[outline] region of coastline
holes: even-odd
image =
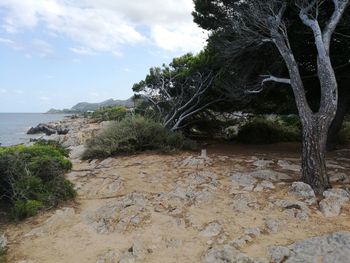
[[[68,116],[64,114],[58,115],[39,113],[0,113],[0,144],[3,146],[10,146],[28,143],[31,139],[35,139],[42,135],[35,134],[33,135],[28,135],[27,132],[30,128],[36,126],[40,123],[45,123],[56,122],[64,119]]]

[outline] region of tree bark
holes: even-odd
[[[311,118],[304,123],[303,128],[303,136],[302,159],[302,181],[303,181],[311,186],[317,194],[321,194],[328,188],[330,188],[329,178],[327,174],[326,163],[325,156],[326,152],[327,132],[329,128],[329,119],[321,118],[318,114],[314,114]]]

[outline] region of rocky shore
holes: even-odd
[[[71,159],[79,159],[81,155],[84,150],[84,145],[88,139],[95,135],[101,129],[109,124],[109,122],[97,122],[93,120],[88,118],[78,117],[68,117],[62,120],[45,124],[40,124],[28,130],[27,134],[37,134],[42,135],[38,137],[38,139],[51,140],[55,140],[59,142],[70,150],[71,154]]]
[[[348,263],[350,256],[350,193],[348,188],[350,183],[350,149],[346,148],[332,153],[327,161],[333,188],[316,197],[310,186],[298,181],[300,177],[300,162],[298,152],[282,153],[270,145],[269,150],[247,149],[243,151],[232,146],[232,150],[228,151],[215,145],[208,147],[208,157],[191,152],[185,152],[169,155],[150,153],[88,161],[79,160],[87,139],[109,123],[94,123],[86,118],[64,120],[50,125],[54,131],[56,126],[69,131],[65,134],[53,134],[44,138],[58,140],[71,149],[70,157],[74,165],[73,170],[66,177],[75,184],[78,196],[74,203],[69,203],[55,211],[45,212],[18,225],[8,225],[0,237],[0,245],[6,246],[9,262],[23,263],[70,262],[104,263],[149,262],[201,262],[206,263],[311,262],[327,262]]]

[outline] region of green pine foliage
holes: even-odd
[[[249,144],[270,144],[272,143],[283,142],[300,141],[301,137],[300,122],[296,118],[290,117],[285,117],[282,119],[270,119],[262,117],[257,117],[240,128],[237,138],[238,142]]]
[[[63,201],[73,198],[76,195],[72,184],[64,178],[64,174],[72,169],[72,164],[64,155],[68,152],[63,151],[62,147],[50,142],[40,142],[28,147],[22,146],[0,147],[0,201],[5,207],[9,207],[10,212],[17,221],[35,215],[41,209],[54,207]]]
[[[127,116],[129,112],[127,108],[122,106],[115,106],[111,107],[105,107],[97,109],[96,111],[92,113],[92,118],[97,120],[98,121],[119,121],[123,119]]]

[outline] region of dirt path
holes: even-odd
[[[127,157],[110,158],[100,162],[74,162],[74,171],[66,176],[75,183],[79,195],[75,203],[68,204],[58,210],[43,214],[15,226],[9,226],[6,231],[9,241],[8,257],[10,262],[58,263],[161,262],[200,262],[210,247],[228,244],[234,246],[251,257],[266,258],[267,247],[279,245],[287,245],[301,239],[339,231],[350,231],[350,205],[347,201],[338,217],[326,218],[318,209],[317,205],[283,207],[277,200],[291,200],[295,203],[299,198],[288,194],[288,186],[299,177],[297,153],[283,155],[283,159],[271,153],[239,151],[232,152],[209,146],[209,159],[190,157],[194,153],[184,153],[173,155],[144,154]],[[350,150],[343,150],[334,153],[329,161],[330,173],[335,186],[339,186],[350,183]]]

